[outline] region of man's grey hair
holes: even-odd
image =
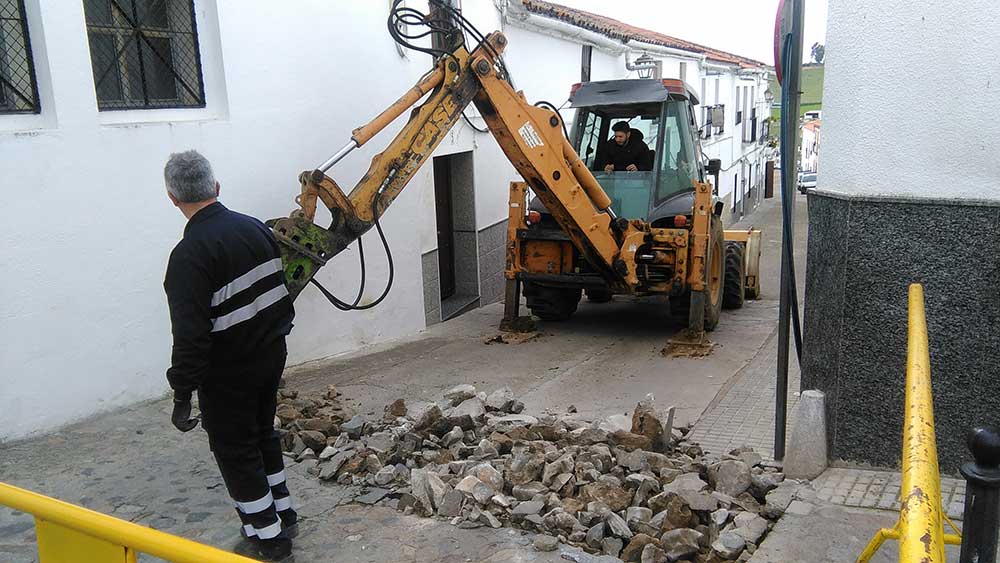
[[[188,203],[194,203],[208,200],[217,197],[216,180],[210,162],[202,155],[193,149],[183,152],[171,154],[164,168],[164,177],[168,192],[181,202]]]

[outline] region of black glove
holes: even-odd
[[[171,417],[171,421],[176,428],[182,432],[187,432],[193,429],[197,426],[199,419],[196,417],[191,419],[191,412],[192,408],[190,396],[186,398],[181,398],[175,397],[173,409]]]

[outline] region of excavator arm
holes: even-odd
[[[493,32],[470,53],[464,45],[458,45],[446,56],[438,57],[434,68],[406,93],[368,124],[353,130],[350,142],[320,167],[300,174],[301,193],[296,199],[299,207],[287,217],[268,221],[281,247],[286,281],[293,300],[322,266],[369,230],[427,160],[470,103],[474,102],[506,156],[591,264],[613,285],[626,288],[636,283],[634,260],[623,259],[636,239],[643,237],[643,223],[614,218],[610,199],[565,138],[558,112],[532,105],[502,76],[500,56],[508,42],[501,32]],[[348,195],[325,172],[351,151],[363,145],[423,98],[427,99],[411,111],[408,121],[384,151],[374,157],[368,171]],[[314,223],[318,201],[330,210],[332,221],[327,229]]]

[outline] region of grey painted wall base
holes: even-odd
[[[425,325],[428,326],[442,322],[442,316],[439,261],[438,252],[436,249],[422,255],[423,298],[425,313]]]
[[[483,306],[503,300],[505,285],[504,271],[506,263],[506,243],[508,219],[503,220],[478,232],[480,305]]]
[[[469,233],[456,233],[456,246],[464,245],[459,254],[456,270],[460,276],[457,282],[457,293],[462,303],[459,309],[465,309],[467,304],[475,301],[479,307],[498,302],[503,300],[505,284],[504,276],[506,233],[508,221],[506,219],[477,231],[474,237]],[[444,314],[440,294],[440,279],[439,254],[436,249],[422,255],[423,298],[425,314],[425,322],[427,326],[441,322],[449,314]],[[477,260],[463,259],[461,255],[470,256]]]
[[[803,335],[802,389],[821,389],[826,395],[829,455],[833,458],[894,468],[900,462],[906,350],[908,285],[917,281],[924,285],[929,337],[938,454],[942,472],[953,473],[970,457],[965,446],[966,431],[974,424],[1000,422],[1000,202],[894,199],[848,197],[830,192],[809,193],[809,231]]]

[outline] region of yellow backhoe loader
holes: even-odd
[[[286,281],[293,299],[311,281],[341,310],[374,307],[385,295],[364,306],[335,299],[314,280],[315,271],[374,226],[382,235],[378,220],[463,114],[467,106],[473,103],[521,179],[510,184],[509,233],[507,248],[505,325],[516,321],[522,286],[530,309],[542,319],[564,318],[574,310],[583,290],[598,300],[613,293],[670,296],[674,311],[684,314],[693,342],[715,327],[724,299],[727,273],[738,292],[726,295],[741,304],[744,293],[754,298],[758,292],[759,231],[723,233],[720,203],[706,177],[718,168],[718,161],[701,162],[692,110],[696,97],[678,80],[619,81],[627,99],[594,100],[600,89],[584,83],[573,92],[578,110],[574,139],[577,148],[584,146],[585,159],[580,157],[557,109],[534,106],[512,86],[502,55],[508,42],[500,31],[481,36],[458,12],[437,0],[432,0],[430,16],[394,3],[388,24],[390,35],[406,47],[435,55],[434,67],[418,83],[372,121],[354,130],[348,143],[323,164],[300,175],[301,192],[291,216],[268,221],[281,246]],[[606,139],[609,121],[618,118],[644,125],[656,153],[651,172],[592,172],[601,150],[594,141]],[[353,150],[359,148],[411,107],[410,118],[384,151],[373,158],[369,170],[347,195],[326,172]],[[404,32],[424,24],[438,35],[432,48],[410,42],[421,34]],[[327,229],[313,223],[319,201],[330,210],[332,221]],[[469,50],[466,45],[465,32],[478,42]],[[731,266],[727,272],[727,244],[743,252],[729,251]],[[528,192],[535,194],[529,206]]]

